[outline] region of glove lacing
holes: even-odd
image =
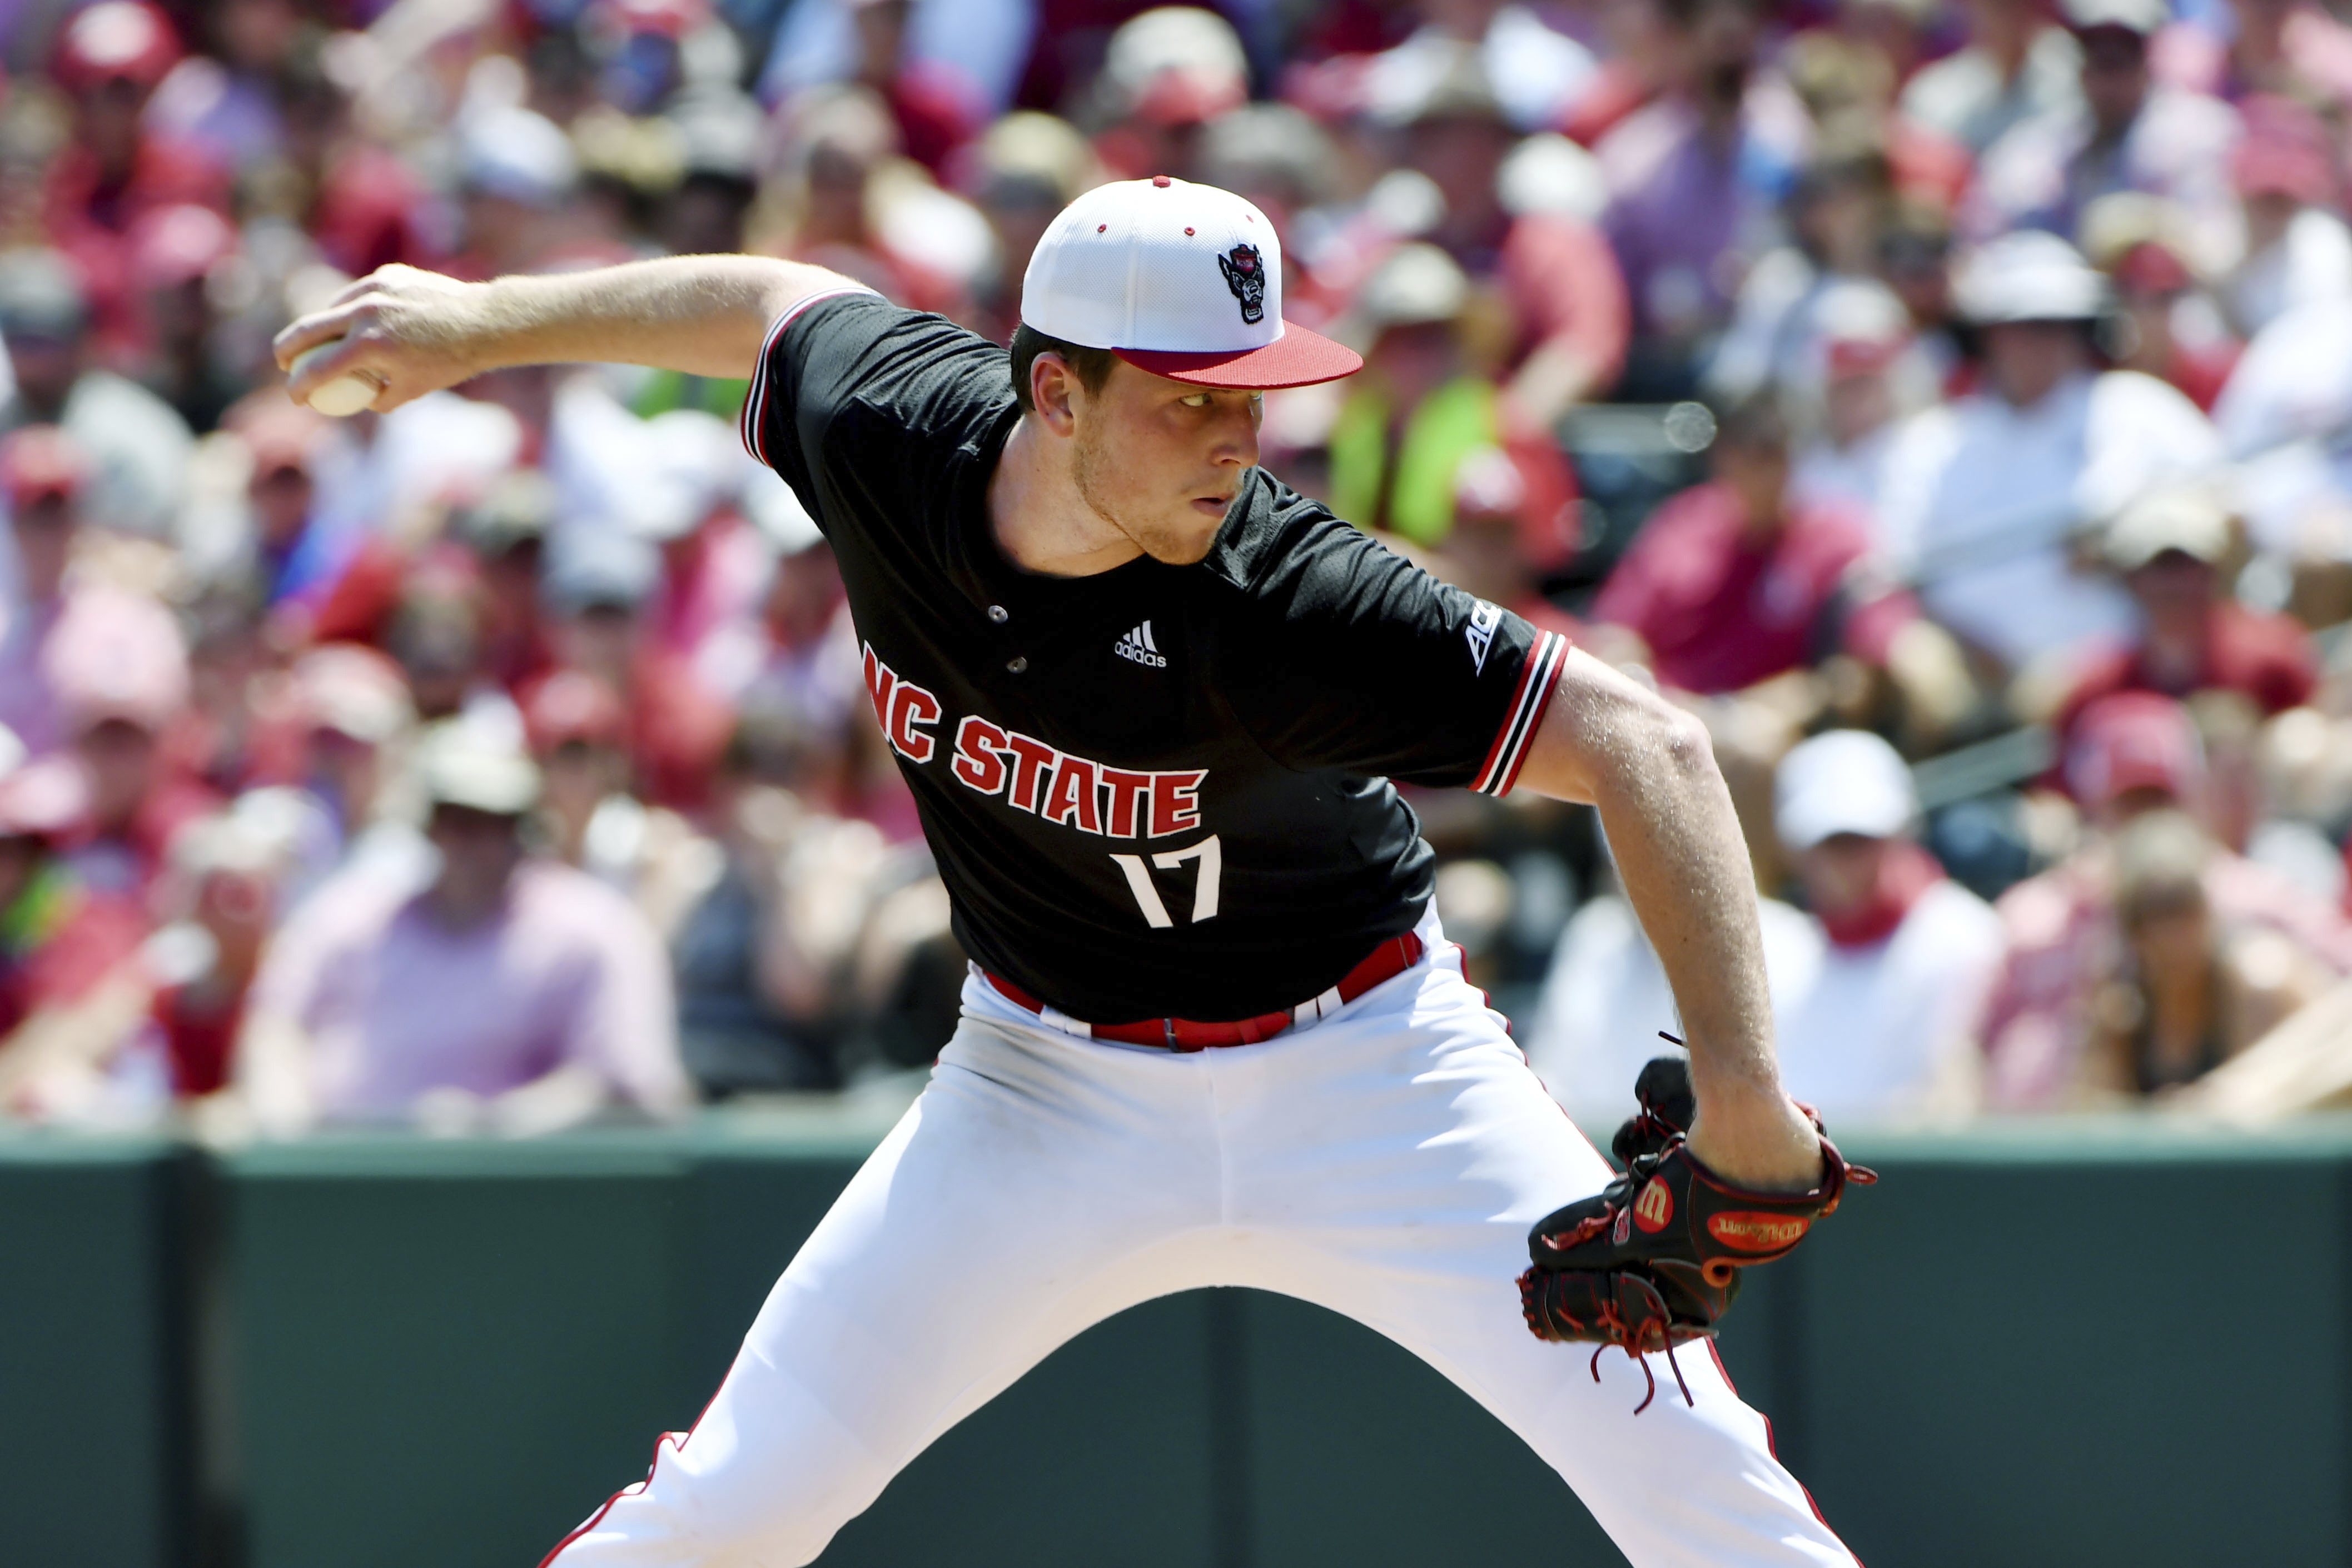
[[[1620,1312],[1614,1292],[1602,1303],[1599,1324],[1615,1335],[1613,1343],[1639,1364],[1645,1376],[1646,1395],[1633,1413],[1638,1416],[1654,1401],[1656,1391],[1655,1377],[1645,1358],[1651,1348],[1663,1349],[1687,1407],[1696,1404],[1679,1366],[1671,1333],[1671,1316],[1662,1293],[1649,1281],[1637,1274],[1621,1274],[1622,1281],[1638,1286],[1647,1298],[1644,1305],[1648,1309],[1639,1320],[1628,1321]],[[1601,1382],[1597,1361],[1612,1343],[1598,1344],[1588,1365],[1594,1382]],[[1647,1342],[1654,1332],[1660,1343],[1652,1348]]]

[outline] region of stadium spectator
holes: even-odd
[[[1183,5],[1150,8],[1124,22],[1110,35],[1094,87],[1092,116],[1100,127],[1094,139],[1096,152],[1113,178],[1132,179],[1164,173],[1180,178],[1198,178],[1203,127],[1248,99],[1247,62],[1241,40],[1231,24],[1213,11]]]
[[[1713,478],[1668,500],[1614,570],[1592,606],[1591,618],[1636,640],[1626,654],[1650,665],[1664,685],[1699,695],[1733,693],[1811,664],[1842,648],[1877,665],[1912,612],[1906,596],[1889,594],[1871,570],[1869,531],[1860,517],[1832,507],[1790,503],[1788,422],[1768,396],[1727,411],[1710,455]]]
[[[1366,61],[1364,92],[1375,106],[1416,101],[1457,67],[1465,48],[1481,75],[1493,85],[1493,98],[1512,128],[1521,133],[1551,130],[1574,121],[1584,99],[1598,88],[1601,64],[1583,43],[1559,29],[1536,7],[1489,0],[1455,0],[1450,4],[1423,4],[1399,8],[1412,13],[1417,24],[1408,37]]]
[[[278,896],[289,910],[331,877],[380,876],[392,885],[415,887],[430,874],[430,854],[402,798],[401,773],[415,713],[404,672],[383,653],[355,644],[335,643],[311,650],[294,664],[279,690],[284,711],[269,714],[291,758],[280,769],[281,781],[247,796],[278,792],[293,846]]]
[[[1958,305],[1981,340],[1981,390],[1915,417],[1896,439],[1880,517],[1890,554],[1916,583],[1923,608],[1997,670],[2012,674],[2040,657],[2127,631],[2130,609],[2119,587],[2074,570],[2071,541],[2158,480],[2212,470],[2221,461],[2219,439],[2194,404],[2171,387],[2137,372],[2102,370],[2097,337],[2111,304],[2106,284],[2070,246],[2050,235],[2010,235],[1979,250],[1959,283]]]
[[[906,41],[912,0],[851,0],[849,6],[856,37],[856,62],[852,80],[877,95],[889,109],[907,154],[936,175],[945,173],[949,159],[974,134],[984,111],[968,79],[949,67],[909,53]]]
[[[965,187],[988,222],[995,242],[994,264],[975,287],[973,327],[996,342],[1008,342],[1019,318],[1020,294],[1029,258],[1053,217],[1071,200],[1102,180],[1103,172],[1092,148],[1072,125],[1052,115],[1021,110],[999,120],[970,148]],[[1268,206],[1278,225],[1284,220]]]
[[[535,269],[558,255],[579,233],[578,212],[569,204],[579,183],[578,158],[562,128],[530,110],[517,106],[485,111],[457,130],[462,173],[463,247],[447,267],[456,277],[488,277]]]
[[[654,545],[635,534],[576,532],[558,552],[543,584],[551,620],[550,641],[558,668],[584,673],[622,695],[628,711],[635,778],[650,801],[683,809],[697,809],[707,800],[710,771],[725,744],[730,721],[722,700],[697,679],[688,657],[655,643],[649,623],[652,600],[662,585],[661,554]]]
[[[95,1123],[136,1121],[142,1110],[151,1113],[170,1092],[152,1059],[119,1071],[115,1049],[135,1024],[146,993],[141,978],[140,949],[150,927],[140,902],[85,887],[58,851],[85,827],[87,791],[77,767],[66,758],[48,758],[24,764],[0,779],[0,1114],[30,1120]]]
[[[2065,758],[2065,781],[2093,829],[2082,844],[2053,867],[2010,889],[1995,904],[2007,932],[2007,950],[1979,1030],[1986,1057],[1986,1103],[2001,1110],[2043,1109],[2071,1103],[2083,1078],[2102,988],[2116,972],[2123,939],[2116,905],[2115,840],[2132,821],[2155,810],[2179,810],[2193,821],[2205,806],[2210,780],[2198,733],[2179,704],[2150,693],[2125,693],[2095,705],[2083,715]],[[2279,873],[2214,844],[2197,871],[2213,920],[2229,932],[2268,932],[2331,976],[2352,972],[2352,930],[2327,904]]]
[[[282,903],[287,846],[267,796],[250,796],[231,810],[193,824],[174,841],[170,875],[177,917],[151,946],[143,970],[152,990],[147,1005],[148,1023],[165,1058],[172,1094],[184,1101],[216,1094],[228,1087],[236,1040],[242,1027],[247,998]],[[134,1037],[122,1043],[132,1051],[141,1042]]]
[[[1673,395],[1689,389],[1706,340],[1727,323],[1737,279],[1803,154],[1810,133],[1801,107],[1777,78],[1757,73],[1758,18],[1748,0],[1649,0],[1660,32],[1659,55],[1669,75],[1659,95],[1615,125],[1595,148],[1611,193],[1605,226],[1631,298],[1634,340],[1630,381],[1643,396]]]
[[[2114,361],[2116,368],[2141,371],[2172,385],[2210,414],[2239,361],[2243,346],[2191,261],[2199,252],[2186,217],[2168,203],[2127,193],[2102,198],[2086,214],[2084,245],[2089,258],[2112,281],[2121,319]]]
[[[2342,191],[2328,135],[2315,115],[2299,103],[2257,97],[2239,106],[2246,129],[2232,155],[2231,171],[2244,228],[2243,256],[2221,283],[2221,297],[2238,335],[2248,338],[2296,307],[2352,297],[2352,233],[2336,210]]]
[[[2190,47],[2171,49],[2168,62],[2178,80],[2237,103],[2252,94],[2273,95],[2336,110],[2352,103],[2352,30],[2309,0],[2233,0],[2217,11],[2196,13],[2181,42]]]
[[[1768,251],[1748,272],[1738,294],[1731,324],[1714,350],[1705,376],[1707,391],[1717,401],[1736,402],[1770,387],[1799,392],[1818,375],[1830,325],[1823,314],[1873,272],[1877,246],[1894,194],[1891,167],[1875,134],[1864,131],[1850,143],[1818,146],[1786,202],[1790,243]]]
[[[2118,836],[2115,849],[2115,913],[2122,938],[2112,974],[2102,981],[2091,1006],[2091,1033],[2082,1061],[2074,1095],[2085,1103],[2165,1094],[2194,1082],[2238,1054],[2330,988],[2335,973],[2276,933],[2220,920],[2206,882],[2206,862],[2217,852],[2196,822],[2176,811],[2154,811],[2135,820]]]
[[[44,663],[44,652],[65,609],[69,570],[81,528],[81,503],[87,484],[87,463],[73,441],[53,426],[32,426],[0,438],[0,483],[8,497],[14,591],[0,633],[0,721],[14,740],[40,753],[55,748],[64,738],[64,719]]]
[[[54,251],[21,250],[0,255],[0,325],[13,373],[13,396],[0,413],[0,425],[11,429],[35,423],[57,424],[73,438],[88,459],[88,485],[82,508],[89,520],[105,528],[155,538],[168,536],[182,497],[192,435],[183,419],[169,404],[132,380],[92,361],[89,298],[71,261]]]
[[[1971,1028],[2003,953],[2001,923],[1989,904],[1951,880],[1914,838],[1921,816],[1910,770],[1888,743],[1864,731],[1832,731],[1801,742],[1781,761],[1776,786],[1775,825],[1821,939],[1817,959],[1775,1003],[1776,1030],[1789,1091],[1836,1122],[1966,1115],[1976,1106],[1978,1067]]]
[[[1454,471],[1452,499],[1453,525],[1425,557],[1430,570],[1488,601],[1505,606],[1541,627],[1580,638],[1579,622],[1543,595],[1544,579],[1566,565],[1576,547],[1572,510],[1561,502],[1556,490],[1547,492],[1528,481],[1527,471],[1512,453],[1492,445],[1467,452]]]
[[[1497,326],[1509,396],[1528,427],[1549,433],[1567,408],[1601,394],[1615,382],[1625,361],[1632,323],[1624,275],[1600,228],[1562,206],[1515,212],[1507,204],[1503,173],[1516,138],[1493,81],[1466,47],[1456,47],[1451,68],[1429,80],[1421,95],[1400,107],[1405,163],[1442,193],[1441,208],[1425,237],[1451,256],[1481,291],[1498,297],[1507,315]]]
[[[2027,121],[2070,110],[2079,103],[2080,53],[2071,34],[2049,21],[2047,11],[2032,0],[1969,0],[1959,7],[1969,39],[1957,52],[1924,67],[1906,83],[1899,102],[1903,117],[1980,155],[2011,130]]]
[[[824,88],[800,95],[782,115],[786,144],[773,208],[778,229],[751,235],[754,245],[845,274],[908,306],[958,316],[968,309],[968,289],[979,276],[990,235],[979,214],[925,183],[893,178],[899,152],[896,125],[880,101],[861,88]],[[903,210],[900,221],[889,222],[894,206]]]
[[[62,30],[52,74],[73,105],[72,136],[48,166],[42,214],[49,243],[72,257],[86,282],[101,339],[112,345],[135,341],[129,237],[140,220],[162,208],[186,202],[223,208],[227,195],[226,167],[190,137],[171,135],[167,120],[147,115],[152,94],[182,58],[181,42],[164,12],[143,0],[101,0],[77,12]]]
[[[657,1116],[680,1110],[688,1095],[677,1061],[669,978],[655,936],[627,900],[583,873],[530,856],[523,845],[522,820],[539,803],[540,776],[529,758],[453,726],[427,740],[422,769],[439,868],[422,893],[368,878],[337,878],[306,904],[304,918],[281,929],[256,982],[239,1046],[239,1077],[262,1129],[286,1134],[325,1122],[411,1122],[428,1130],[521,1135],[552,1131],[622,1103]]]
[[[630,790],[629,718],[617,694],[594,677],[577,671],[558,671],[535,685],[520,703],[526,735],[544,782],[543,817],[553,858],[593,875],[635,903],[657,935],[667,939],[708,878],[709,855],[692,828],[676,813],[643,803]]]
[[[2082,217],[2093,201],[2114,192],[2136,191],[2166,197],[2180,204],[2200,225],[2225,224],[2230,216],[2229,155],[2238,134],[2237,117],[2226,104],[2201,93],[2151,81],[2149,43],[2170,18],[2166,0],[2067,0],[2061,9],[2081,51],[2080,100],[2019,123],[1984,151],[1974,187],[1965,205],[1965,228],[1980,241],[2019,228],[2039,228],[2071,240],[2080,236]]]
[[[130,274],[140,331],[150,345],[141,382],[165,401],[193,431],[208,432],[247,391],[251,368],[228,363],[215,299],[226,287],[241,246],[236,230],[216,210],[193,204],[178,204],[142,215],[130,235]]]
[[[320,516],[312,467],[332,438],[324,419],[301,406],[271,399],[242,409],[231,430],[250,457],[250,469],[246,486],[247,516],[239,586],[257,594],[262,603],[277,612],[297,642],[306,640],[310,622],[351,565],[362,541],[356,530]]]
[[[1389,255],[1359,291],[1353,315],[1366,349],[1366,371],[1344,395],[1328,437],[1330,503],[1341,516],[1423,547],[1440,546],[1454,527],[1456,478],[1465,458],[1485,448],[1506,447],[1521,470],[1525,508],[1538,534],[1563,527],[1572,482],[1557,449],[1472,362],[1466,316],[1471,305],[1470,281],[1444,249],[1416,241]],[[1549,545],[1542,553],[1556,560],[1559,549]]]
[[[111,587],[93,587],[70,595],[43,650],[44,667],[71,747],[88,779],[89,831],[67,853],[82,884],[110,895],[143,898],[163,870],[175,833],[220,802],[192,768],[184,738],[190,687],[185,647],[178,625],[168,611],[151,599]]]
[[[1937,401],[1937,377],[1929,356],[1918,343],[1901,299],[1877,281],[1837,281],[1822,292],[1812,312],[1815,337],[1813,355],[1782,389],[1802,437],[1790,465],[1790,506],[1839,510],[1868,519],[1875,530],[1877,505],[1887,486],[1886,463],[1902,421]]]
[[[1563,928],[1524,1036],[1530,1063],[1555,1098],[1580,1125],[1595,1133],[1609,1131],[1635,1109],[1631,1085],[1644,1061],[1669,1051],[1658,1032],[1681,1033],[1672,991],[1630,903],[1612,887],[1585,900]],[[1819,960],[1820,938],[1804,914],[1777,898],[1761,897],[1758,912],[1767,977],[1776,1008],[1800,989]]]
[[[2212,497],[2192,489],[2158,489],[2135,501],[2109,528],[2103,546],[2106,561],[2120,575],[2139,613],[2134,636],[2128,641],[2094,653],[2074,678],[2054,723],[2064,744],[2090,706],[2119,692],[2147,691],[2180,699],[2208,689],[2232,692],[2247,699],[2263,717],[2272,716],[2309,701],[2317,686],[2317,662],[2307,633],[2288,617],[2249,610],[2231,597],[2223,572],[2234,546],[2229,515]]]

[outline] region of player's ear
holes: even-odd
[[[1045,423],[1057,435],[1067,436],[1073,434],[1075,423],[1072,402],[1082,391],[1074,369],[1059,354],[1049,351],[1038,354],[1030,366],[1030,389],[1033,405]]]

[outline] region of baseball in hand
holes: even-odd
[[[313,390],[307,400],[309,406],[320,413],[335,418],[349,417],[371,407],[383,386],[370,371],[352,371],[336,378]],[[289,381],[299,378],[310,362],[334,350],[343,340],[336,339],[317,344],[299,355],[288,371]]]

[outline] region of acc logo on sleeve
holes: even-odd
[[[1474,662],[1474,668],[1481,674],[1495,633],[1499,625],[1502,612],[1498,606],[1486,601],[1477,601],[1465,632]]]

